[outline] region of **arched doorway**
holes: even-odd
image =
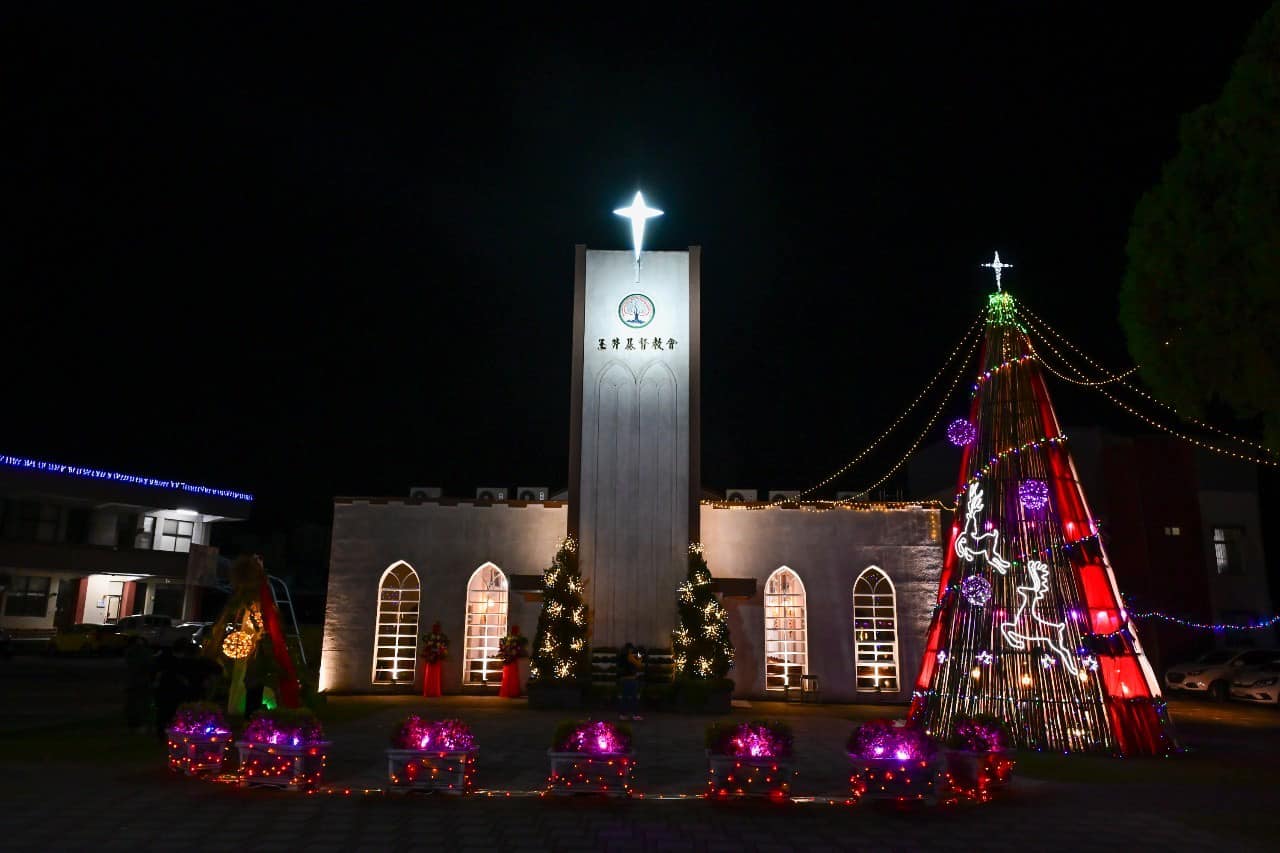
[[[463,679],[465,684],[484,684],[501,680],[502,661],[499,657],[499,642],[507,631],[508,601],[508,583],[505,575],[494,563],[486,563],[475,571],[468,582],[463,653]]]
[[[778,569],[767,579],[764,595],[765,630],[766,691],[784,690],[789,686],[799,686],[801,677],[807,670],[807,629],[806,596],[803,584],[796,573],[784,566]]]
[[[898,692],[898,652],[896,626],[896,599],[894,587],[887,574],[873,565],[864,570],[856,580],[853,589],[856,690],[862,692]]]
[[[415,678],[420,598],[421,591],[418,575],[410,565],[403,561],[397,561],[385,571],[379,581],[377,613],[375,632],[372,683],[377,684],[412,684]]]

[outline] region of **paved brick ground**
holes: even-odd
[[[512,797],[439,798],[398,794],[289,794],[174,778],[163,770],[158,748],[140,745],[141,756],[116,765],[95,759],[34,761],[28,748],[0,773],[0,846],[15,850],[79,849],[382,850],[413,846],[463,850],[984,850],[1203,849],[1210,846],[1237,851],[1273,849],[1280,832],[1273,771],[1280,748],[1280,714],[1260,709],[1174,704],[1184,738],[1199,749],[1166,764],[1076,757],[1041,773],[1023,772],[1007,795],[988,805],[928,809],[816,804],[712,803],[677,796],[698,791],[706,775],[701,743],[705,719],[658,714],[635,724],[639,789],[649,796],[627,802],[519,795],[539,788],[546,773],[545,744],[562,712],[537,712],[495,699],[453,698],[435,705],[431,714],[467,718],[481,743],[480,786],[516,792]],[[842,748],[859,708],[759,706],[738,716],[786,714],[796,731],[801,771],[796,794],[843,795],[847,774]],[[369,716],[329,728],[334,743],[328,777],[335,787],[382,789],[385,769],[381,753],[394,722],[422,701],[394,699]],[[56,732],[29,732],[25,739],[58,737]],[[127,737],[106,729],[104,738]]]

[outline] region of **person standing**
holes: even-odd
[[[640,686],[639,677],[643,664],[632,643],[627,642],[620,653],[616,666],[618,677],[619,703],[619,719],[629,719],[637,721],[644,719],[638,714]]]

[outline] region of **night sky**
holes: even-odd
[[[6,407],[1,452],[253,491],[263,520],[328,520],[332,495],[406,494],[411,483],[469,496],[477,485],[567,484],[573,246],[629,248],[628,223],[610,214],[639,190],[667,215],[650,224],[650,248],[703,247],[703,480],[707,487],[807,488],[862,448],[918,392],[983,304],[991,276],[977,266],[996,249],[1015,266],[1005,283],[1025,303],[1114,368],[1128,365],[1115,309],[1131,209],[1174,151],[1179,115],[1216,97],[1263,3],[1232,2],[1177,13],[1164,6],[1009,4],[896,18],[851,15],[837,25],[735,34],[717,17],[612,22],[596,31],[450,30],[423,21],[196,15],[185,6],[147,17],[12,17],[5,23],[2,278],[5,295]],[[1053,384],[1063,422],[1132,426],[1094,395]],[[838,487],[855,490],[877,479],[923,424],[922,417]]]

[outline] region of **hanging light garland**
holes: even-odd
[[[1143,619],[1156,619],[1171,623],[1185,628],[1218,632],[1264,630],[1280,624],[1280,614],[1246,624],[1226,623],[1206,623],[1185,619],[1154,611],[1141,612],[1137,611],[1130,611],[1128,615],[1132,618]]]
[[[1276,466],[1277,462],[1271,459],[1257,459],[1219,447],[1180,433],[1167,426],[1146,416],[1113,397],[1098,386],[1114,381],[1156,406],[1166,409],[1184,422],[1274,457],[1278,455],[1276,450],[1258,442],[1242,437],[1200,420],[1184,415],[1175,407],[1122,380],[1139,369],[1140,364],[1116,375],[1100,365],[1058,331],[1020,304],[1018,314],[1037,335],[1039,339],[1061,362],[1082,378],[1085,373],[1071,364],[1046,336],[1047,332],[1091,366],[1110,378],[1099,382],[1079,381],[1060,373],[1041,359],[1052,374],[1065,381],[1091,387],[1134,416],[1161,430],[1208,450],[1259,464]]]
[[[788,500],[772,502],[763,507],[750,507],[754,509],[761,509],[786,503],[793,503],[831,483],[850,469],[864,458],[897,428],[925,397],[947,370],[956,357],[978,330],[985,316],[985,311],[980,311],[978,315],[939,369],[911,403],[898,416],[884,432],[858,454],[825,479]],[[979,335],[975,340],[981,340]]]

